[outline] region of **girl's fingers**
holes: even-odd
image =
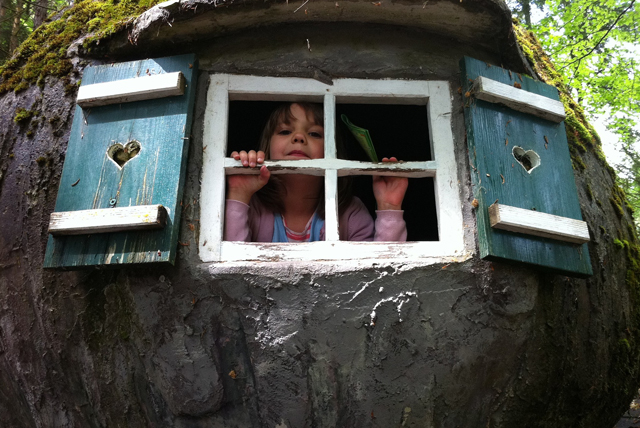
[[[236,160],[240,160],[243,165],[244,166],[248,166],[248,157],[247,152],[243,150],[244,151],[240,151]]]
[[[270,172],[265,165],[263,165],[260,170],[260,173],[259,178],[263,186],[269,181],[270,176]]]
[[[233,151],[230,156],[234,159],[241,161],[243,166],[248,167],[254,167],[263,162],[264,162],[265,156],[264,151],[257,151],[251,150],[248,152],[244,151],[237,152],[239,151]]]
[[[256,166],[257,158],[257,154],[254,150],[250,150],[248,154],[248,163],[250,167],[254,167]]]

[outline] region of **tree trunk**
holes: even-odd
[[[9,48],[9,37],[10,33],[7,29],[7,25],[5,25],[5,21],[7,18],[7,9],[10,4],[9,0],[0,0],[0,61],[3,61],[8,58],[10,54]]]
[[[34,5],[34,9],[33,30],[34,30],[40,26],[44,21],[47,17],[48,13],[49,0],[38,0]]]
[[[526,26],[530,31],[531,27],[531,7],[530,0],[523,0],[522,2],[521,0],[522,8],[522,12],[525,18],[525,24]]]
[[[16,3],[12,28],[11,33],[9,46],[9,50],[10,54],[16,49],[19,43],[19,35],[22,13],[23,15],[23,0],[16,0]]]

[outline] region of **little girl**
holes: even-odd
[[[270,171],[262,164],[259,175],[227,175],[227,194],[224,239],[230,241],[261,242],[307,242],[324,240],[324,178],[320,176],[285,174],[270,179]],[[233,151],[230,156],[242,162],[244,167],[257,167],[267,159],[318,159],[324,157],[323,111],[320,105],[304,103],[293,103],[280,106],[271,115],[263,131],[259,151]],[[364,204],[357,198],[349,196],[343,185],[339,185],[339,232],[341,240],[358,241],[405,241],[407,233],[401,206],[409,180],[401,177],[373,176],[373,189],[377,204],[375,224]],[[396,158],[383,158],[383,162],[396,162]]]

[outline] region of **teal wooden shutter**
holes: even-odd
[[[84,86],[87,91],[98,87],[93,85],[108,82],[117,82],[107,90],[117,92],[121,86],[145,87],[145,83],[172,73],[178,76],[183,95],[159,93],[150,97],[164,97],[150,100],[148,95],[127,96],[105,101],[107,105],[76,107],[54,215],[73,214],[83,210],[97,210],[98,215],[110,215],[127,207],[159,205],[166,216],[164,226],[154,230],[135,230],[101,233],[100,227],[78,235],[49,235],[44,264],[46,268],[96,266],[165,262],[174,263],[179,229],[180,205],[185,173],[197,74],[197,66],[194,55],[179,56],[89,67],[85,70],[79,94],[79,101]],[[117,164],[118,157],[135,155],[122,165]]]
[[[507,70],[467,57],[461,61],[462,80],[468,148],[474,196],[478,200],[477,221],[480,257],[491,260],[506,260],[526,263],[574,276],[587,276],[592,274],[587,243],[579,244],[529,234],[497,229],[491,226],[489,208],[494,203],[527,210],[523,213],[544,213],[558,216],[569,221],[582,220],[581,213],[565,131],[564,122],[550,113],[540,113],[540,117],[528,112],[528,108],[509,107],[499,102],[491,102],[478,99],[478,84],[482,76],[488,82],[497,82],[507,85],[509,90],[526,91],[555,101],[559,100],[558,91],[554,87]]]

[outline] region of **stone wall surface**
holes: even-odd
[[[426,265],[418,260],[379,260],[377,264],[329,263],[210,264],[199,261],[197,223],[202,215],[199,204],[203,142],[202,131],[209,72],[258,73],[275,76],[440,79],[449,80],[456,108],[452,119],[468,247],[475,253],[474,219],[459,84],[458,59],[465,54],[523,72],[529,65],[501,60],[520,57],[518,52],[506,54],[487,44],[472,45],[419,28],[407,29],[376,23],[309,24],[251,29],[199,43],[191,43],[171,49],[195,50],[200,58],[200,76],[181,221],[181,244],[176,265],[67,272],[42,270],[49,215],[53,210],[73,113],[74,94],[67,94],[61,81],[49,77],[43,86],[0,97],[0,419],[6,427],[85,427],[110,426],[205,427],[569,427],[612,426],[625,410],[638,383],[638,301],[632,249],[636,244],[629,211],[623,204],[617,212],[612,177],[594,150],[580,153],[585,169],[576,169],[576,182],[592,241],[589,245],[594,275],[587,279],[568,278],[523,266],[482,261],[475,256],[459,262]],[[37,112],[29,121],[14,122],[18,107]],[[81,76],[81,64],[75,60],[74,80]],[[311,53],[300,38],[312,42]]]

